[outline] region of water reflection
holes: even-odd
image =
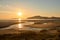
[[[20,17],[18,20],[19,24],[21,21]]]
[[[29,26],[28,28],[26,25],[30,25],[35,23],[31,22],[27,22],[21,23],[21,18],[18,19],[19,24],[15,24],[5,28],[0,29],[1,30],[9,29],[20,30],[42,30],[42,28],[33,28]],[[46,24],[45,22],[44,24]]]
[[[18,27],[19,29],[24,27],[23,26],[22,24],[18,24]]]
[[[22,24],[19,24],[18,25],[19,30],[21,28],[23,28]],[[18,21],[20,23],[21,22],[21,18],[19,18]]]
[[[37,28],[27,27],[23,24],[22,23],[18,24],[12,25],[11,26],[4,28],[0,29],[1,30],[11,29],[16,30],[30,30],[34,31],[38,30],[42,30],[42,28]],[[44,27],[43,29],[45,29]]]

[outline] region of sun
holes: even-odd
[[[22,16],[22,12],[18,12],[18,16]]]
[[[21,23],[22,13],[23,12],[18,12],[17,17],[18,15],[18,22]],[[18,24],[18,28],[22,28],[22,24]]]
[[[18,21],[21,22],[22,14],[22,12],[18,12],[17,14],[18,18]]]

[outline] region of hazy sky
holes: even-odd
[[[0,0],[0,19],[6,19],[17,18],[17,14],[18,12],[22,12],[23,14],[22,18],[24,18],[37,15],[46,16],[55,16],[60,17],[60,0]]]

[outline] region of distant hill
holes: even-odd
[[[29,17],[26,19],[60,19],[60,17],[49,17],[37,16],[32,16],[34,17]]]

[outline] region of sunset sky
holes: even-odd
[[[18,14],[17,16],[18,12],[21,12],[22,13],[22,17],[23,19],[28,17],[37,15],[46,16],[50,16],[48,17],[55,16],[60,17],[60,0],[0,0],[0,19],[7,19],[18,18]]]

